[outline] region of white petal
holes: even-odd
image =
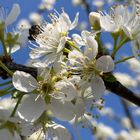
[[[73,40],[76,44],[77,46],[81,46],[85,45],[85,44],[80,35],[76,34],[73,34],[72,36]]]
[[[96,99],[98,99],[102,96],[105,91],[106,88],[105,87],[104,82],[101,77],[97,76],[96,76],[92,79],[91,84],[91,86],[93,94]]]
[[[52,134],[49,135],[53,136],[50,138],[57,140],[72,140],[72,138],[70,134],[66,128],[61,125],[55,125],[55,126],[51,128],[50,127],[48,131]]]
[[[20,45],[14,45],[12,48],[11,53],[14,53],[20,49]]]
[[[81,32],[81,35],[84,40],[87,40],[85,39],[91,35],[91,33],[89,31],[85,30]]]
[[[61,52],[62,50],[65,46],[66,40],[67,40],[66,37],[62,37],[60,40],[57,50],[57,53]]]
[[[76,117],[80,117],[83,116],[86,108],[85,109],[85,104],[83,100],[79,98],[77,98],[75,105],[74,103],[75,108],[75,111]]]
[[[74,50],[70,52],[68,56],[70,64],[73,66],[80,67],[83,61],[84,61],[84,57],[82,53],[76,50]]]
[[[20,125],[19,123],[20,130],[20,134],[23,136],[27,136],[31,135],[35,132],[41,128],[41,126],[39,125],[35,125],[32,123],[27,122],[23,121],[23,123],[22,121]]]
[[[64,21],[67,25],[69,28],[71,24],[71,21],[68,14],[67,13],[63,11],[60,17],[60,19],[62,15],[62,21]],[[63,26],[63,25],[62,24],[62,26]]]
[[[43,47],[39,47],[41,46],[38,47],[33,49],[32,47],[32,50],[29,55],[31,59],[36,59],[41,57],[45,55],[46,53],[46,56],[48,52],[48,54],[52,52],[52,50],[50,50],[46,47],[47,48]]]
[[[98,53],[98,45],[95,39],[93,38],[95,37],[90,36],[86,38],[87,46],[85,47],[84,54],[90,59],[92,59],[96,57]]]
[[[133,39],[131,31],[129,27],[123,26],[122,28],[127,37],[130,37],[128,38]]]
[[[102,56],[101,57],[97,59],[96,63],[96,67],[97,69],[102,71],[105,72],[112,72],[110,71],[114,70],[114,63],[112,58],[110,57],[112,56],[106,55]]]
[[[71,102],[65,101],[67,102],[63,103],[59,100],[55,99],[53,99],[52,98],[51,103],[52,104],[48,105],[48,110],[49,108],[52,113],[53,113],[52,116],[57,118],[58,119],[65,121],[68,121],[73,119],[75,115],[74,112],[74,106]]]
[[[74,20],[71,25],[70,28],[70,30],[74,29],[78,24],[79,17],[79,13],[77,13]]]
[[[108,15],[104,16],[100,16],[100,22],[101,28],[105,30],[106,31],[111,32],[115,32],[117,28],[114,22],[115,21],[112,21],[111,17]]]
[[[44,100],[40,97],[38,97],[38,95],[31,94],[31,95],[24,96],[22,102],[21,100],[21,104],[19,106],[18,110],[18,114],[20,117],[21,118],[25,120],[25,121],[32,122],[36,121],[42,114],[46,109],[46,104]]]
[[[13,4],[12,10],[10,12],[7,18],[6,17],[5,26],[7,26],[13,23],[17,18],[20,13],[20,8],[19,4]]]
[[[0,120],[5,121],[7,121],[8,120],[10,116],[10,112],[7,110],[1,108],[0,111]]]
[[[0,139],[3,140],[21,140],[18,134],[16,133],[12,134],[8,129],[4,128],[5,129],[0,129]]]
[[[15,88],[20,91],[25,92],[30,92],[37,88],[38,84],[35,78],[31,75],[22,71],[17,71],[15,72],[14,73],[12,78],[12,82]]]
[[[74,99],[76,97],[77,93],[77,91],[73,84],[67,80],[62,80],[60,81],[55,84],[56,92],[57,93],[55,93],[58,98],[66,101],[70,101]]]

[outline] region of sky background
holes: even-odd
[[[28,19],[31,12],[36,12],[41,1],[39,0],[0,0],[0,6],[2,6],[6,9],[7,13],[9,12],[14,2],[19,4],[21,9],[21,13],[18,19],[15,23],[15,27],[16,25],[20,19]],[[87,14],[85,10],[79,6],[77,7],[73,7],[71,1],[72,0],[57,0],[57,2],[55,6],[55,9],[60,12],[61,12],[61,8],[64,7],[65,11],[69,14],[71,19],[73,20],[76,13],[79,12],[80,14],[79,22],[80,21],[87,21],[88,23],[88,18]],[[123,110],[120,99],[115,95],[114,94],[110,94],[106,96],[105,97],[105,106],[112,107],[113,109],[118,115],[125,116],[124,110]],[[17,63],[23,63],[27,62],[29,49],[25,48],[20,51],[17,52],[13,57]],[[108,119],[108,117],[100,117],[98,121],[113,127],[116,132],[119,132],[121,129],[120,125],[116,122]],[[94,138],[91,138],[91,133],[89,130],[85,129],[80,129],[81,134],[83,138],[83,140],[94,140]],[[132,75],[134,74],[130,71],[130,70],[126,68],[126,65],[120,65],[116,67],[116,71],[127,72]],[[106,42],[112,42],[111,38],[110,38],[109,34],[107,34],[103,37],[103,41]],[[129,54],[131,53],[131,49],[129,45],[129,49],[127,49],[124,47],[120,53],[125,52],[126,52]],[[139,125],[139,123],[140,119],[135,117],[134,119],[137,125]],[[47,12],[44,13],[45,20],[48,20],[47,14],[49,13]],[[108,8],[106,5],[105,9],[107,10]],[[80,33],[77,29],[76,32]],[[88,29],[90,29],[89,27],[88,25]],[[13,28],[13,27],[14,26],[10,27]],[[69,124],[68,127],[70,127]],[[71,128],[70,129],[71,131]]]

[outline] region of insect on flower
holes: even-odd
[[[36,38],[38,34],[42,33],[43,29],[38,25],[32,25],[30,29],[29,30],[29,34],[28,39],[32,41],[35,41],[35,37]]]

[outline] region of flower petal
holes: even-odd
[[[41,128],[41,125],[34,125],[33,123],[25,122],[23,119],[22,121],[19,125],[20,129],[20,134],[23,136],[29,136],[33,134],[35,132]]]
[[[5,129],[0,129],[0,139],[3,140],[21,140],[20,136],[15,132],[14,134],[9,131],[8,129],[4,128]]]
[[[76,13],[76,14],[75,18],[70,27],[70,30],[74,29],[78,24],[79,17],[79,13]]]
[[[96,75],[91,81],[91,86],[93,94],[96,99],[98,99],[102,96],[105,91],[106,88],[105,87],[104,82],[101,77],[100,77]]]
[[[67,80],[62,80],[60,81],[55,84],[56,92],[55,94],[54,92],[54,96],[56,96],[56,98],[61,99],[65,101],[69,101],[73,100],[76,96],[77,95],[77,91],[73,84]]]
[[[105,72],[112,72],[110,71],[114,70],[114,63],[112,58],[110,57],[112,56],[106,55],[102,56],[101,57],[97,59],[96,63],[96,67],[97,69],[102,71]]]
[[[22,71],[17,71],[15,72],[14,73],[12,78],[12,82],[15,88],[20,91],[25,92],[30,92],[37,88],[38,84],[35,78],[31,75]]]
[[[76,46],[81,46],[85,45],[85,44],[80,35],[76,34],[73,34],[72,36],[73,40],[76,44]]]
[[[62,37],[59,42],[58,48],[57,49],[57,53],[61,52],[62,50],[65,46],[66,40],[67,40],[66,37]]]
[[[87,46],[85,47],[84,54],[90,59],[92,59],[96,57],[98,53],[98,45],[95,39],[93,38],[95,37],[89,36],[86,38]]]
[[[5,26],[7,26],[13,23],[17,18],[20,13],[20,8],[19,4],[13,4],[12,10],[10,12],[7,18],[6,17]]]
[[[112,19],[109,15],[103,16],[101,14],[100,19],[100,24],[101,28],[105,30],[106,31],[110,32],[114,32],[118,29],[117,28],[114,21]]]
[[[22,101],[18,109],[18,114],[20,117],[21,118],[25,120],[25,121],[32,122],[36,121],[42,114],[46,109],[46,104],[44,100],[40,97],[38,97],[38,95],[31,94],[31,95],[24,96]]]
[[[75,106],[75,111],[76,117],[80,117],[84,115],[85,109],[85,104],[83,100],[79,98],[77,98],[76,102],[74,106]]]
[[[60,125],[56,125],[52,127],[51,126],[48,130],[48,133],[52,133],[50,134],[52,139],[59,140],[72,140],[72,138],[70,134],[66,128],[64,126]]]
[[[71,102],[65,101],[67,102],[63,103],[59,100],[55,99],[52,99],[51,102],[52,103],[48,105],[48,110],[49,108],[52,113],[53,113],[52,116],[64,121],[68,121],[73,119],[75,115],[74,112],[74,106]]]

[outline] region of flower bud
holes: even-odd
[[[100,30],[101,26],[100,28],[100,14],[96,12],[91,12],[89,15],[89,19],[91,26],[93,29],[94,30]]]

